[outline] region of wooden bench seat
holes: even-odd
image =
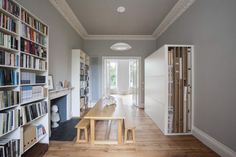
[[[83,119],[74,127],[77,128],[77,138],[76,142],[79,143],[88,143],[88,130],[90,125],[90,121],[86,119]],[[84,130],[84,139],[82,139],[82,130]]]
[[[136,139],[135,138],[135,131],[136,127],[134,121],[129,117],[127,115],[125,121],[124,119],[125,125],[125,136],[124,143],[135,143]],[[130,139],[130,134],[132,135],[132,139]]]

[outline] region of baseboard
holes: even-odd
[[[203,131],[195,127],[194,126],[192,132],[194,136],[210,148],[218,154],[223,157],[236,157],[236,152],[234,151],[230,148],[218,141]]]

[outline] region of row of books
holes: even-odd
[[[27,53],[35,55],[40,57],[45,58],[47,57],[47,53],[46,49],[30,41],[26,40],[23,38],[21,38],[21,51]]]
[[[36,75],[36,73],[30,72],[21,72],[21,84],[29,84],[42,83],[46,83],[46,77],[41,75]]]
[[[23,120],[23,124],[25,124],[37,118],[46,114],[47,112],[48,114],[47,103],[46,101],[41,101],[43,102],[39,102],[27,105],[22,107]]]
[[[18,50],[18,40],[17,38],[10,35],[8,35],[2,32],[0,32],[0,45],[7,48]]]
[[[40,99],[45,97],[46,93],[45,88],[41,86],[25,86],[21,87],[20,95],[21,97],[21,102],[23,103],[34,100]]]
[[[0,91],[0,109],[8,108],[9,107],[19,104],[19,91]]]
[[[0,50],[0,65],[15,66],[19,66],[19,55],[7,52],[7,51]]]
[[[19,73],[17,71],[9,69],[0,68],[0,86],[11,85],[18,85],[19,75]]]
[[[30,55],[24,54],[22,52],[21,57],[21,67],[23,68],[27,68],[39,70],[47,70],[47,62],[44,60],[37,58],[33,56],[28,56]]]
[[[0,27],[4,28],[8,30],[16,33],[17,29],[17,24],[14,19],[10,18],[12,17],[7,16],[2,13],[0,13]]]
[[[1,112],[0,115],[0,136],[13,130],[17,128],[22,125],[22,119],[21,110],[19,109],[12,109],[14,110],[9,110]]]
[[[0,157],[19,157],[20,155],[20,139],[1,139],[0,142]]]
[[[20,13],[20,9],[18,5],[11,0],[0,0],[0,8],[2,8],[12,14],[16,16],[17,17],[19,17]]]
[[[172,47],[174,48],[169,48],[168,57],[168,91],[169,102],[168,107],[168,132],[171,133],[185,133],[190,131],[191,129],[191,125],[189,124],[191,121],[190,110],[191,102],[189,98],[191,97],[190,92],[191,91],[190,86],[190,82],[189,65],[189,60],[191,59],[189,56],[191,49],[187,47]]]
[[[46,45],[46,37],[35,31],[31,28],[24,24],[22,24],[22,36],[24,36],[26,38],[38,43],[42,45]]]
[[[22,8],[21,13],[21,20],[28,24],[32,27],[46,35],[48,34],[48,31],[46,26],[34,18],[24,10]]]

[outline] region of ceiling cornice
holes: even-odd
[[[179,0],[174,6],[171,10],[166,16],[159,26],[156,29],[153,33],[152,35],[157,39],[174,23],[191,5],[196,1],[194,0]]]
[[[68,4],[65,0],[49,0],[52,4],[61,14],[67,21],[76,31],[82,38],[85,38],[88,34],[86,30],[80,22]]]
[[[151,35],[88,35],[83,39],[88,40],[156,40],[156,38]]]
[[[52,4],[62,15],[83,39],[88,40],[155,40],[161,36],[181,15],[196,1],[194,0],[179,0],[167,15],[161,23],[156,29],[153,33],[152,35],[89,35],[86,30],[80,22],[66,1],[67,0],[49,0]]]

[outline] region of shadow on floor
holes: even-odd
[[[59,123],[59,127],[58,127],[54,129],[52,129],[52,131],[51,135],[50,140],[55,141],[73,141],[77,134],[75,127],[75,126],[79,121],[81,119],[77,118],[73,118],[69,120],[61,123]]]

